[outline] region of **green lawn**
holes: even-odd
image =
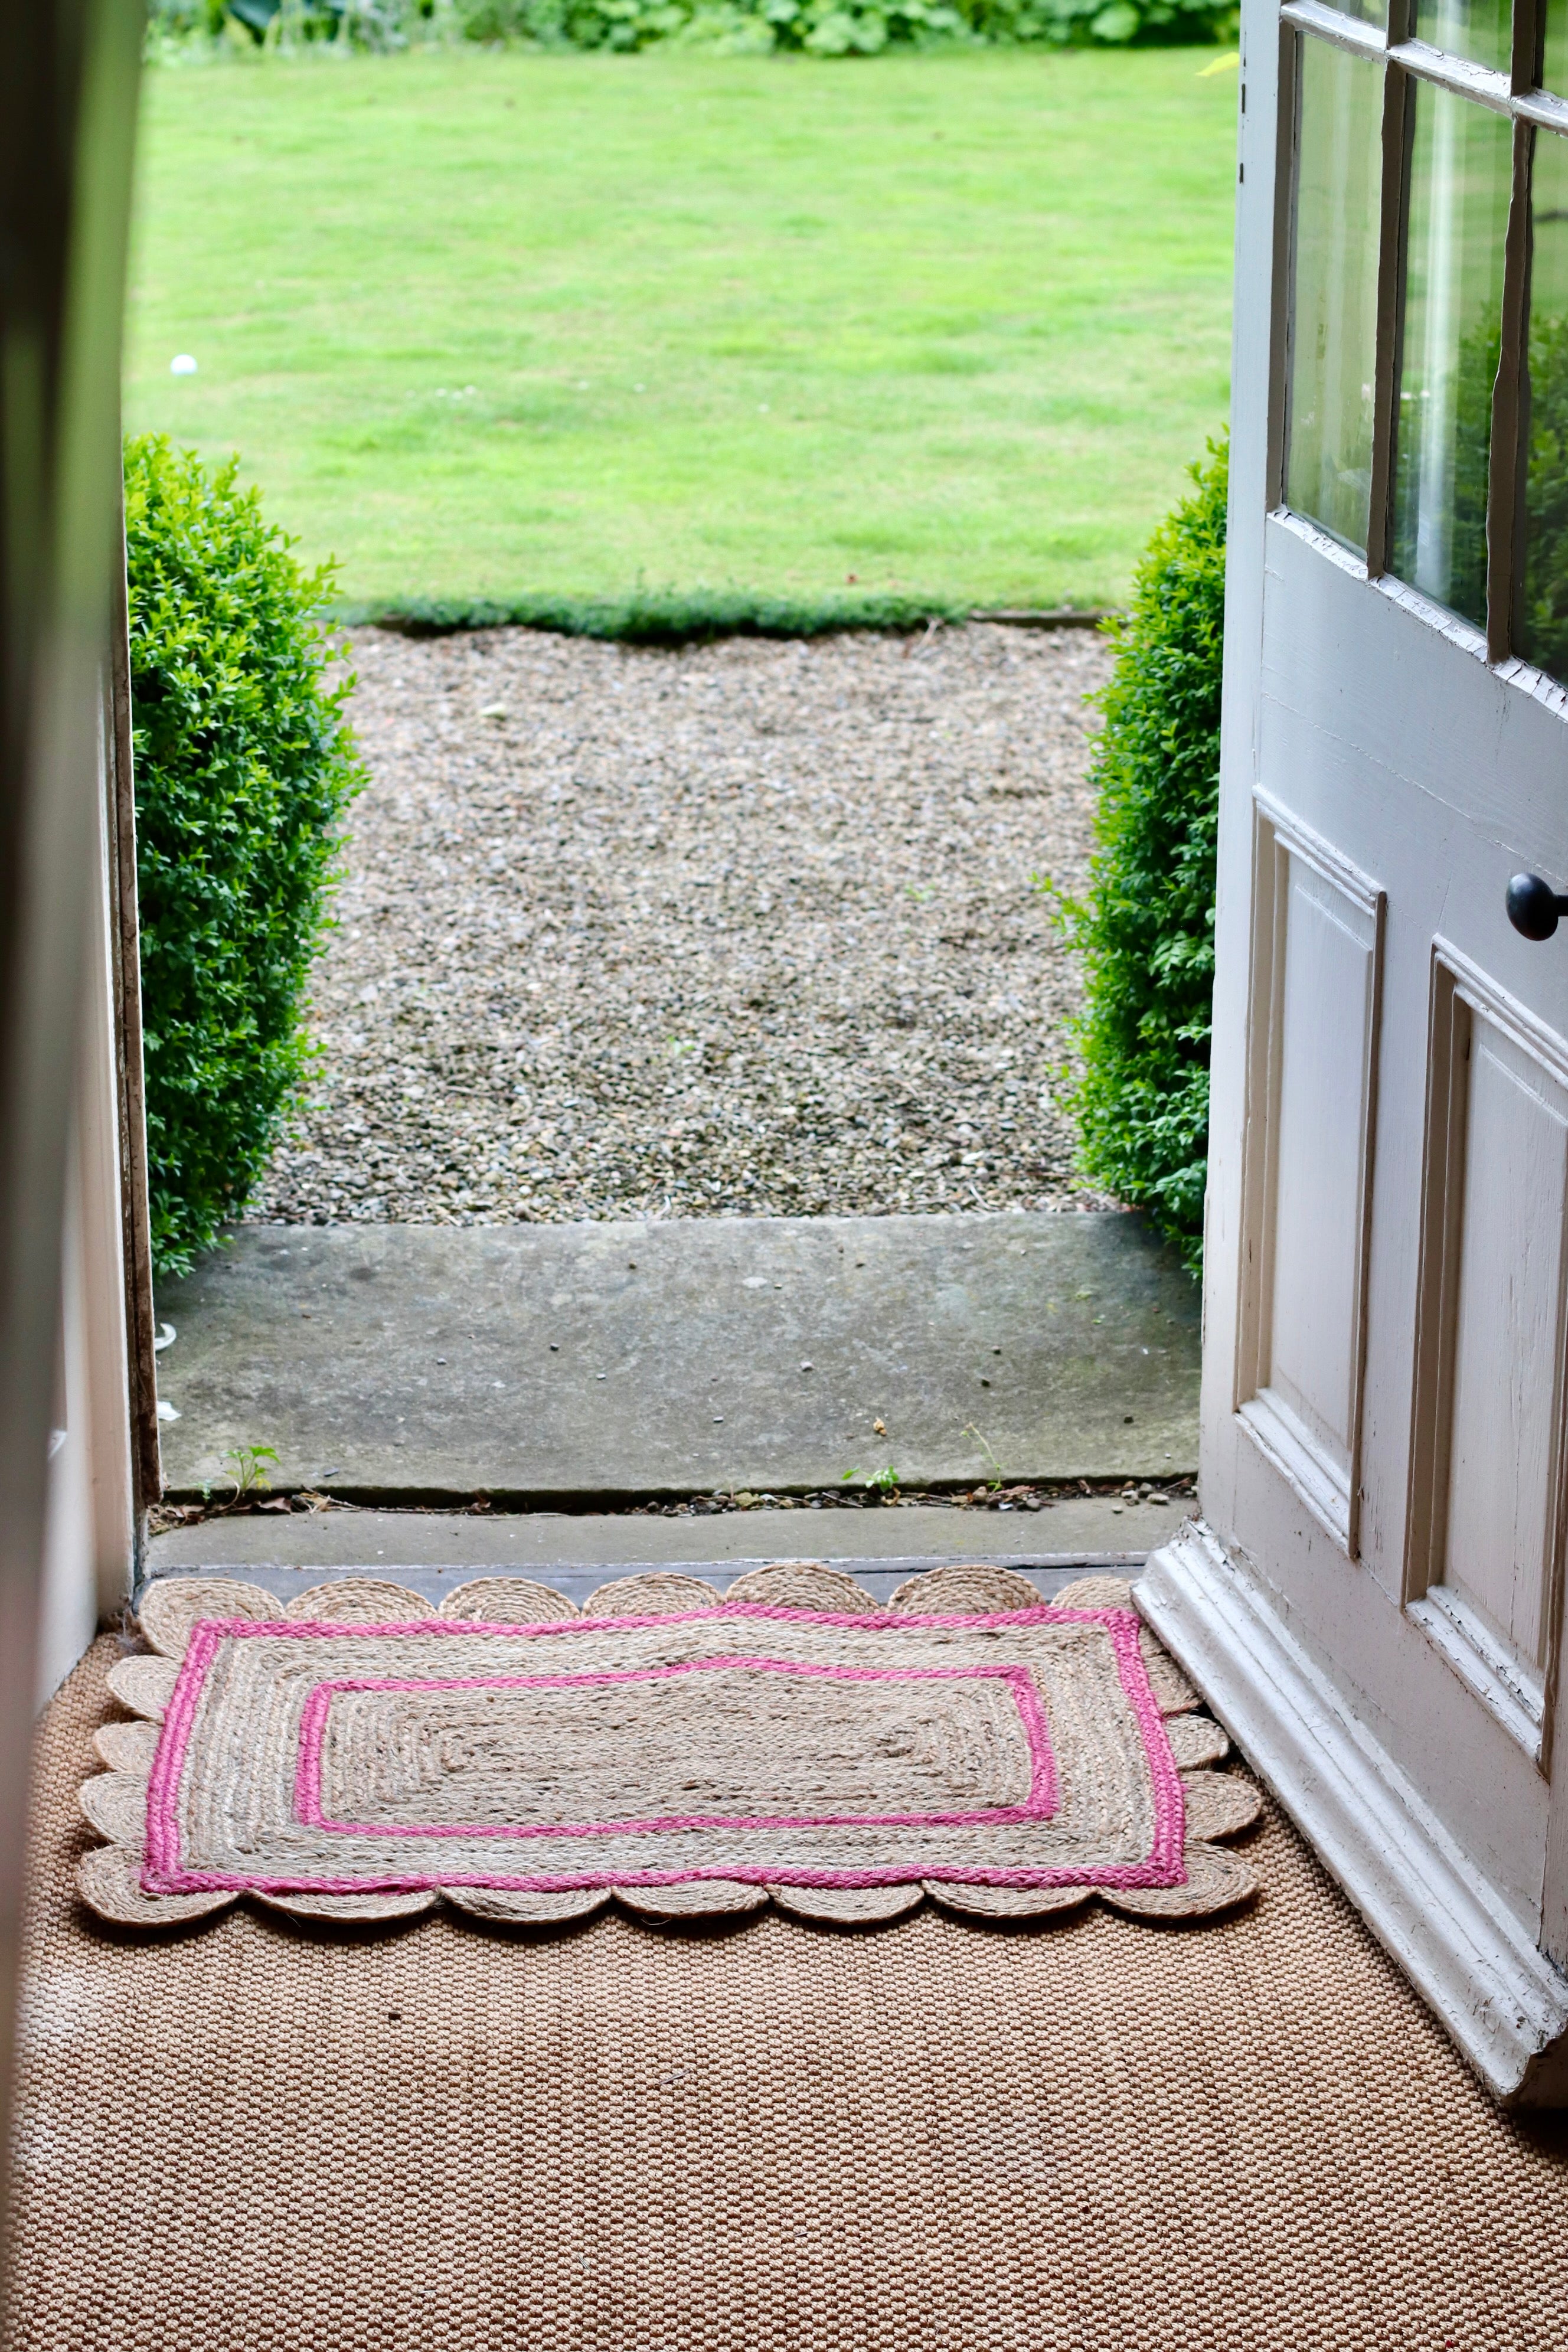
[[[619,593],[643,584],[814,595],[858,585],[986,602],[1110,601],[1226,404],[1236,82],[1203,48],[1124,53],[961,53],[861,62],[466,52],[157,68],[147,79],[125,404],[129,428],[160,427],[212,456],[234,448],[310,557],[336,553],[347,600]],[[178,352],[196,356],[197,375],[170,375]]]

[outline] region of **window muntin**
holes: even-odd
[[[1392,562],[1396,575],[1483,629],[1489,614],[1487,519],[1493,392],[1500,357],[1505,246],[1511,181],[1511,121],[1432,82],[1416,82],[1405,252],[1405,290],[1396,411]]]
[[[1366,551],[1373,433],[1383,90],[1379,66],[1325,41],[1303,43],[1296,205],[1287,499],[1345,543]]]

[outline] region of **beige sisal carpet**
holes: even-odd
[[[114,1644],[103,1642],[67,1685],[43,1726],[15,2217],[18,2352],[1556,2352],[1568,2339],[1568,2126],[1500,2119],[1292,1833],[1272,1821],[1245,1848],[1265,1887],[1257,1909],[1202,1928],[1150,1928],[1094,1910],[1031,1932],[979,1930],[929,1908],[879,1934],[848,1936],[763,1911],[730,1931],[666,1934],[609,1913],[556,1941],[517,1941],[445,1916],[355,1946],[239,1908],[180,1936],[121,1938],[78,1909],[71,1874],[92,1836],[76,1812]]]

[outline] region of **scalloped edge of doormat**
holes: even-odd
[[[666,1927],[717,1922],[773,1907],[787,1916],[833,1927],[879,1927],[909,1916],[925,1902],[974,1925],[1019,1926],[1079,1912],[1097,1902],[1137,1922],[1176,1923],[1215,1919],[1257,1898],[1256,1874],[1220,1843],[1246,1831],[1261,1811],[1261,1792],[1242,1774],[1212,1770],[1229,1752],[1222,1727],[1200,1713],[1201,1697],[1144,1626],[1137,1624],[1137,1654],[1180,1785],[1182,1881],[1172,1885],[1014,1885],[971,1878],[889,1876],[880,1883],[824,1884],[674,1874],[664,1882],[530,1887],[469,1885],[342,1892],[268,1891],[247,1885],[150,1893],[144,1885],[151,1785],[165,1715],[196,1626],[213,1623],[357,1628],[432,1622],[543,1626],[584,1618],[567,1596],[521,1577],[478,1577],[446,1596],[436,1613],[409,1620],[407,1589],[379,1579],[355,1576],[312,1587],[282,1606],[265,1590],[225,1578],[185,1577],[155,1581],[143,1595],[138,1622],[149,1652],[121,1659],[108,1674],[109,1689],[132,1718],[103,1725],[93,1743],[105,1770],[82,1784],[81,1812],[103,1842],[80,1860],[77,1885],[84,1904],[117,1927],[173,1928],[216,1916],[243,1899],[298,1920],[371,1929],[396,1927],[447,1906],[460,1917],[500,1927],[551,1930],[587,1920],[613,1902],[639,1920]],[[910,1577],[883,1608],[845,1570],[797,1560],[750,1570],[723,1595],[700,1579],[659,1571],[619,1579],[596,1591],[586,1623],[747,1605],[781,1615],[885,1617],[890,1612],[946,1619],[1062,1610],[1131,1614],[1131,1585],[1117,1576],[1088,1576],[1045,1601],[1019,1572],[994,1565],[949,1566]]]

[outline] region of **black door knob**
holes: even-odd
[[[1506,895],[1506,909],[1510,922],[1523,937],[1533,941],[1545,941],[1556,932],[1560,917],[1568,913],[1568,896],[1557,894],[1543,877],[1523,872],[1511,878]]]

